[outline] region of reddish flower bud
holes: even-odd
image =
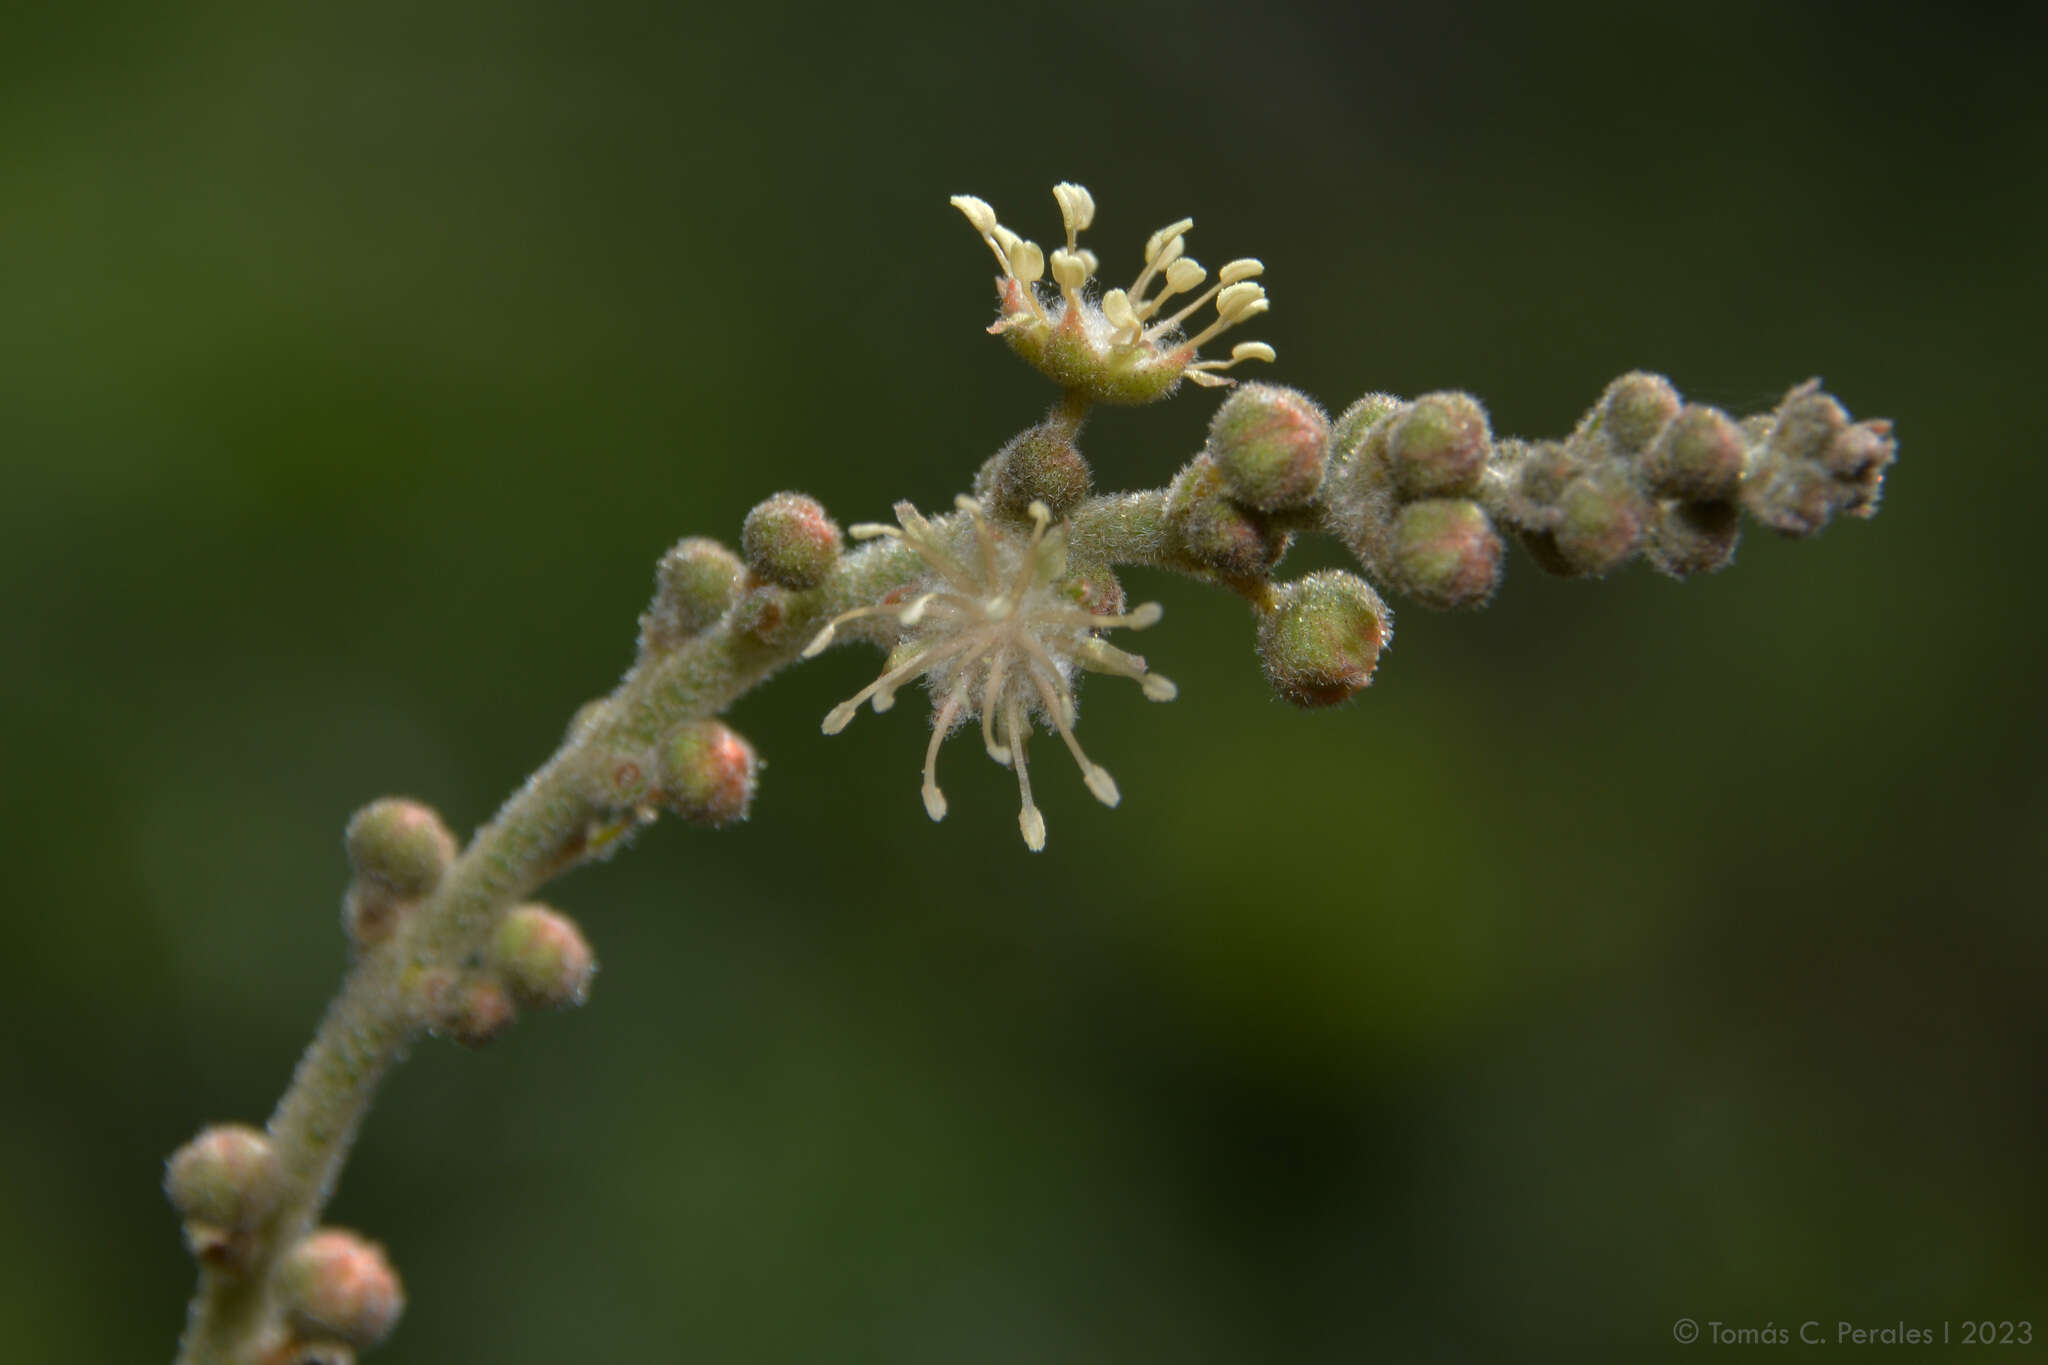
[[[1644,450],[1680,411],[1681,402],[1676,390],[1664,376],[1643,372],[1634,372],[1611,382],[1598,409],[1600,428],[1621,451],[1630,454]]]
[[[1487,414],[1476,400],[1460,392],[1425,394],[1394,419],[1387,433],[1387,456],[1397,485],[1404,498],[1421,499],[1474,492],[1492,450]]]
[[[1397,590],[1435,608],[1481,607],[1488,600],[1499,582],[1504,545],[1483,508],[1471,500],[1438,498],[1411,503],[1399,510],[1392,529],[1387,566]]]
[[[742,549],[749,568],[762,579],[787,588],[802,590],[817,586],[829,575],[841,552],[841,530],[814,498],[786,491],[770,497],[749,511],[742,532]]]
[[[273,1146],[266,1134],[245,1124],[224,1124],[205,1128],[167,1160],[164,1187],[168,1198],[183,1219],[197,1227],[194,1250],[212,1234],[230,1234],[254,1227],[275,1210],[281,1190],[281,1166]]]
[[[705,719],[685,724],[670,735],[661,748],[660,775],[662,804],[687,821],[715,827],[746,819],[756,788],[759,762],[750,744],[720,721]]]
[[[1643,460],[1643,479],[1657,496],[1692,501],[1718,501],[1733,496],[1742,478],[1746,455],[1741,432],[1730,418],[1714,408],[1695,405],[1685,407],[1654,440]]]
[[[1566,488],[1559,502],[1561,518],[1553,534],[1556,549],[1571,572],[1582,575],[1602,575],[1625,561],[1635,551],[1643,533],[1647,510],[1640,496],[1622,478],[1595,476],[1577,478]]]
[[[1284,555],[1290,538],[1286,532],[1275,530],[1256,512],[1232,500],[1228,481],[1210,454],[1199,455],[1175,477],[1168,491],[1166,515],[1190,557],[1203,566],[1231,577],[1261,577]]]
[[[1256,509],[1271,510],[1300,506],[1313,501],[1323,481],[1330,430],[1329,421],[1320,407],[1298,390],[1261,383],[1242,383],[1218,409],[1209,429],[1207,449],[1237,502]]]
[[[508,989],[498,981],[487,976],[475,975],[457,981],[451,993],[444,997],[444,1011],[439,1021],[440,1031],[464,1047],[475,1048],[484,1046],[502,1036],[516,1019],[516,1009]]]
[[[457,855],[456,841],[433,809],[419,802],[401,798],[383,798],[359,810],[350,820],[345,837],[347,853],[358,882],[370,883],[400,899],[414,899],[431,891]]]
[[[309,1235],[290,1248],[281,1265],[279,1284],[288,1313],[297,1329],[305,1336],[334,1338],[356,1348],[368,1348],[386,1338],[405,1307],[402,1286],[380,1247],[344,1229],[324,1228]]]
[[[1027,525],[1032,521],[1029,510],[1032,502],[1044,502],[1054,523],[1065,519],[1092,491],[1092,472],[1073,442],[1068,425],[1051,420],[1020,433],[981,466],[974,485],[974,494],[990,516]]]
[[[571,919],[547,907],[533,903],[514,908],[503,917],[492,943],[492,964],[508,986],[517,1004],[534,1008],[558,1008],[583,1004],[595,969],[593,954],[581,931]]]
[[[1325,569],[1281,588],[1272,609],[1261,616],[1257,643],[1266,678],[1280,696],[1299,707],[1310,708],[1328,706],[1347,699],[1369,683],[1380,654],[1391,638],[1391,612],[1367,583],[1346,571]]]

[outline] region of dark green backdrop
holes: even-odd
[[[698,10],[617,4],[77,5],[10,16],[0,48],[0,689],[8,981],[0,1078],[0,1354],[19,1361],[167,1359],[191,1276],[157,1187],[161,1157],[206,1120],[265,1116],[342,969],[340,826],[362,801],[405,791],[473,827],[626,664],[654,558],[683,533],[729,536],[761,495],[800,486],[849,521],[945,502],[1050,393],[987,336],[989,261],[945,198],[969,190],[1047,238],[1055,178],[1083,180],[1101,204],[1096,245],[1119,273],[1151,227],[1191,212],[1197,255],[1266,259],[1279,378],[1339,406],[1364,390],[1472,389],[1504,432],[1561,433],[1617,372],[1663,369],[1692,397],[1752,411],[1816,371],[1861,415],[1895,417],[1904,451],[1881,516],[1797,545],[1752,533],[1732,571],[1680,587],[1637,568],[1602,583],[1556,583],[1517,556],[1490,611],[1452,618],[1407,608],[1375,686],[1354,706],[1310,716],[1269,699],[1239,605],[1176,581],[1132,581],[1169,608],[1145,651],[1183,690],[1170,708],[1107,684],[1088,692],[1084,736],[1127,793],[1111,814],[1047,762],[1048,852],[1021,849],[1009,779],[964,739],[946,754],[953,818],[933,827],[917,800],[918,706],[820,737],[821,713],[871,674],[872,658],[839,652],[743,700],[733,718],[771,762],[751,824],[723,835],[659,826],[625,857],[555,886],[605,962],[587,1011],[529,1022],[484,1055],[424,1044],[386,1089],[332,1213],[388,1243],[414,1303],[382,1361],[1097,1362],[1633,1360],[1669,1352],[1674,1319],[1747,1326],[2048,1317],[2041,629],[2028,546],[2048,484],[2036,444],[2044,252],[2042,33],[2017,11],[1936,18],[1905,7],[1218,6],[1176,5]],[[1159,484],[1198,442],[1212,398],[1094,422],[1086,442],[1105,485]]]

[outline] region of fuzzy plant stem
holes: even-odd
[[[281,1254],[311,1234],[334,1191],[347,1156],[384,1076],[414,1042],[436,1027],[433,998],[422,985],[478,959],[506,913],[559,873],[604,849],[654,812],[620,808],[606,778],[618,755],[644,753],[682,726],[717,713],[796,658],[824,620],[913,582],[922,566],[901,543],[884,539],[839,558],[821,584],[803,591],[752,580],[719,621],[668,651],[646,649],[615,691],[595,705],[597,722],[575,727],[563,746],[500,808],[387,940],[362,947],[265,1130],[277,1157],[279,1181],[272,1210],[231,1265],[202,1264],[200,1285],[190,1307],[178,1365],[249,1365],[285,1339],[286,1296],[280,1283]],[[1086,544],[1090,558],[1198,571],[1161,538],[1158,494],[1093,500]],[[854,626],[837,643],[875,638]]]
[[[1275,356],[1264,342],[1237,342],[1228,359],[1199,360],[1198,347],[1268,309],[1257,258],[1229,260],[1213,277],[1185,255],[1186,219],[1154,234],[1130,288],[1091,292],[1095,255],[1077,245],[1095,210],[1084,187],[1056,186],[1066,244],[1047,255],[970,195],[952,200],[1001,265],[997,335],[1062,389],[1054,409],[985,462],[958,510],[930,518],[898,502],[895,524],[851,527],[865,545],[849,552],[825,509],[798,493],[774,494],[746,517],[740,556],[710,540],[686,539],[663,557],[635,663],[614,692],[579,711],[563,744],[462,851],[430,808],[392,797],[358,811],[346,839],[354,875],[343,905],[356,959],[265,1132],[233,1123],[207,1128],[169,1159],[165,1185],[201,1267],[178,1365],[346,1365],[391,1331],[404,1296],[381,1250],[346,1230],[316,1227],[382,1077],[423,1033],[487,1042],[521,1009],[581,1003],[594,963],[574,921],[523,899],[562,871],[611,851],[662,810],[708,826],[743,818],[755,784],[752,748],[714,718],[772,673],[831,644],[860,640],[889,652],[882,675],[824,717],[825,734],[838,733],[864,703],[885,712],[900,688],[922,682],[934,704],[921,796],[933,821],[948,813],[935,765],[947,734],[977,729],[990,759],[1016,773],[1026,847],[1046,847],[1025,758],[1035,728],[1054,730],[1102,805],[1117,806],[1121,788],[1075,737],[1074,683],[1084,671],[1130,678],[1154,702],[1173,699],[1174,685],[1102,635],[1157,624],[1157,603],[1128,604],[1115,569],[1136,564],[1228,588],[1252,606],[1261,666],[1278,695],[1300,707],[1334,706],[1364,689],[1392,632],[1392,614],[1373,583],[1431,609],[1476,608],[1491,599],[1510,537],[1551,573],[1596,578],[1639,555],[1673,578],[1716,571],[1731,560],[1744,517],[1785,536],[1810,536],[1836,517],[1870,517],[1896,449],[1888,421],[1856,421],[1814,381],[1793,388],[1775,410],[1741,419],[1682,399],[1665,377],[1638,372],[1616,379],[1569,437],[1544,442],[1494,438],[1484,407],[1467,394],[1364,395],[1333,420],[1305,393],[1267,384],[1243,384],[1215,412],[1205,446],[1161,489],[1099,495],[1075,440],[1092,405],[1156,402],[1182,383],[1228,386],[1221,370]],[[1340,569],[1275,579],[1291,541],[1316,533],[1342,542],[1373,581]],[[1213,304],[1213,322],[1185,321]]]
[[[716,713],[796,656],[818,621],[857,602],[870,600],[909,576],[913,557],[891,542],[846,555],[824,585],[798,594],[762,584],[710,629],[666,655],[644,655],[604,705],[605,722],[579,731],[507,801],[389,940],[361,950],[267,1127],[282,1179],[274,1209],[238,1265],[204,1266],[178,1359],[181,1365],[247,1365],[281,1337],[283,1309],[278,1280],[279,1254],[310,1233],[333,1189],[382,1076],[431,1024],[417,985],[436,969],[455,970],[481,953],[503,914],[558,872],[580,860],[594,833],[610,830],[620,818],[608,805],[602,776],[610,754],[646,748],[679,725]]]

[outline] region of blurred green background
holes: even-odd
[[[1558,434],[1624,369],[1665,370],[1689,396],[1750,412],[1817,371],[1858,415],[1896,418],[1903,448],[1882,516],[1794,545],[1752,532],[1730,572],[1680,587],[1637,567],[1601,583],[1557,583],[1517,555],[1491,611],[1462,617],[1401,608],[1397,642],[1358,704],[1302,715],[1269,698],[1237,603],[1182,582],[1130,577],[1169,610],[1145,651],[1183,690],[1170,708],[1095,686],[1082,735],[1127,793],[1106,813],[1053,754],[1042,767],[1050,849],[1020,847],[1011,779],[963,739],[945,753],[951,820],[922,814],[918,707],[819,736],[822,711],[873,674],[871,655],[837,652],[743,700],[732,718],[771,762],[751,824],[719,835],[659,825],[624,857],[554,886],[606,964],[588,1010],[529,1022],[482,1055],[424,1044],[386,1088],[331,1214],[388,1243],[413,1303],[382,1361],[1117,1362],[1635,1360],[1671,1352],[1675,1318],[1744,1326],[2030,1318],[2048,1340],[2048,1026],[2044,1026],[2044,648],[2029,555],[2048,478],[2023,417],[2038,409],[2048,126],[2029,11],[1868,6],[1249,8],[1204,3],[899,9],[374,3],[343,6],[86,4],[12,14],[0,50],[0,560],[9,1045],[0,1054],[0,1340],[15,1361],[168,1359],[192,1277],[158,1186],[161,1158],[206,1120],[265,1116],[340,974],[341,824],[377,794],[416,793],[465,830],[482,821],[627,662],[656,556],[684,533],[727,536],[765,493],[799,486],[849,521],[942,504],[1051,394],[988,337],[990,263],[945,197],[970,190],[1047,240],[1056,178],[1092,187],[1106,268],[1122,275],[1152,227],[1189,212],[1197,256],[1265,258],[1278,378],[1340,406],[1364,390],[1472,389],[1505,433]],[[1193,392],[1162,408],[1101,415],[1084,438],[1103,486],[1159,484],[1197,444],[1214,400]]]

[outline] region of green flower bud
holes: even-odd
[[[1635,371],[1616,380],[1605,391],[1598,410],[1601,429],[1622,452],[1633,453],[1646,449],[1663,429],[1680,411],[1680,397],[1665,376]]]
[[[1290,539],[1288,533],[1273,528],[1256,512],[1232,500],[1228,482],[1212,457],[1205,453],[1198,456],[1173,479],[1168,491],[1166,517],[1192,560],[1225,576],[1249,578],[1264,577],[1284,554]]]
[[[1642,536],[1647,511],[1641,498],[1622,478],[1589,474],[1573,481],[1565,490],[1559,502],[1561,517],[1553,533],[1555,547],[1572,574],[1601,576],[1633,555]]]
[[[381,1248],[342,1228],[323,1228],[302,1239],[289,1250],[282,1263],[278,1283],[287,1312],[296,1328],[305,1336],[334,1338],[358,1349],[376,1345],[388,1335],[404,1309],[404,1295],[400,1282]]]
[[[705,719],[685,724],[670,735],[661,747],[660,768],[661,799],[666,808],[692,823],[716,827],[746,819],[756,788],[759,762],[750,744],[720,721]]]
[[[169,1200],[184,1220],[210,1233],[235,1233],[255,1227],[274,1211],[282,1191],[280,1162],[271,1142],[263,1132],[243,1124],[224,1124],[205,1128],[167,1160],[164,1187]],[[194,1238],[195,1252],[201,1238]]]
[[[1500,578],[1504,544],[1485,512],[1476,502],[1464,499],[1430,499],[1409,504],[1396,515],[1390,539],[1388,570],[1398,591],[1438,608],[1479,607],[1489,599]]]
[[[1718,570],[1731,561],[1740,536],[1740,517],[1736,506],[1726,501],[1706,502],[1670,502],[1659,506],[1650,526],[1646,555],[1658,571],[1677,578]]]
[[[1391,639],[1391,612],[1368,584],[1344,570],[1322,570],[1281,588],[1259,622],[1258,647],[1265,675],[1280,697],[1304,708],[1328,706],[1347,699],[1369,683],[1380,653]]]
[[[981,466],[974,485],[974,494],[990,516],[1027,525],[1032,521],[1029,509],[1033,501],[1045,503],[1055,523],[1066,519],[1092,491],[1092,471],[1072,441],[1068,425],[1053,420],[1020,433]]]
[[[1446,392],[1422,395],[1393,420],[1387,434],[1387,456],[1398,488],[1405,499],[1440,497],[1475,491],[1492,449],[1487,413],[1475,399],[1463,393]]]
[[[1340,462],[1352,460],[1357,456],[1369,433],[1380,419],[1405,407],[1405,401],[1396,396],[1384,393],[1370,393],[1360,398],[1344,410],[1332,427],[1329,445],[1332,460]]]
[[[503,917],[492,942],[492,964],[503,979],[518,1004],[533,1008],[558,1008],[583,1004],[595,969],[594,955],[577,925],[570,918],[539,904],[516,907]]]
[[[641,617],[641,644],[644,652],[665,653],[719,620],[739,596],[743,566],[738,556],[717,541],[702,536],[683,539],[664,554],[657,568],[657,591],[649,610]]]
[[[1237,502],[1263,511],[1303,506],[1315,499],[1323,480],[1330,427],[1323,410],[1305,395],[1293,389],[1261,383],[1243,383],[1218,409],[1210,426],[1207,449]]]
[[[1644,481],[1656,496],[1691,501],[1719,501],[1733,496],[1741,480],[1745,462],[1745,445],[1740,430],[1726,414],[1710,407],[1689,404],[1668,423],[1649,448],[1642,467]]]
[[[363,808],[352,817],[345,834],[345,847],[358,882],[371,884],[399,899],[413,899],[431,892],[457,854],[456,842],[435,811],[422,803],[402,798],[383,798]]]
[[[783,492],[770,497],[749,511],[742,532],[742,548],[747,564],[762,580],[800,591],[819,585],[830,574],[841,552],[841,531],[817,501],[799,493]]]

